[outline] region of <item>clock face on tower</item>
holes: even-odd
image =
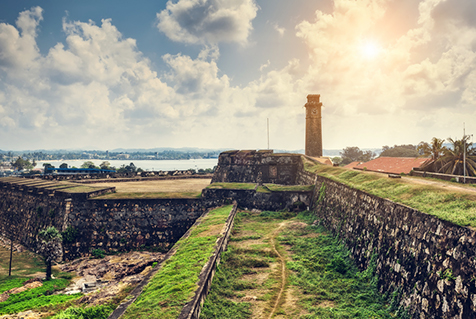
[[[318,112],[317,109],[314,109],[311,111],[312,115],[317,115]]]

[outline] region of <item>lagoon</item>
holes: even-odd
[[[69,167],[75,167],[79,168],[84,162],[89,161],[93,162],[98,167],[102,162],[107,161],[114,167],[117,169],[124,165],[128,166],[131,162],[138,168],[140,168],[146,171],[164,171],[181,170],[196,169],[194,170],[212,168],[218,164],[218,158],[213,158],[211,159],[200,159],[178,160],[106,160],[102,159],[80,160],[64,160],[38,161],[35,168],[43,168],[43,163],[48,163],[58,168],[63,163],[67,163]]]

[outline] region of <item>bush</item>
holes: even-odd
[[[95,306],[87,308],[75,307],[71,307],[60,313],[52,318],[59,319],[106,319],[109,315],[114,309],[111,305],[100,305],[99,306]]]
[[[93,257],[101,259],[105,257],[105,251],[101,249],[93,249],[91,253]]]
[[[78,234],[78,231],[74,228],[70,226],[68,226],[66,230],[63,232],[61,234],[63,238],[63,243],[66,244],[70,244],[75,242]]]

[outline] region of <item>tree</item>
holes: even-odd
[[[81,166],[81,168],[93,168],[91,169],[97,168],[92,161],[85,161]]]
[[[117,172],[121,173],[132,172],[136,172],[137,170],[136,166],[132,162],[128,165],[127,166],[123,165],[119,168]]]
[[[438,171],[442,163],[440,159],[443,155],[445,151],[445,147],[443,146],[444,140],[439,138],[433,137],[430,145],[426,142],[420,142],[417,147],[417,150],[420,156],[427,157],[431,157],[431,161],[426,162],[422,167],[423,170],[434,171]]]
[[[332,158],[332,162],[335,164],[339,164],[338,165],[342,163],[342,158],[337,156]]]
[[[360,150],[358,147],[347,147],[343,149],[343,150],[340,154],[342,158],[342,164],[345,165],[355,161],[364,162],[368,161],[374,158],[376,156],[375,155],[371,150],[365,151]]]
[[[67,163],[63,163],[58,167],[61,168],[68,168],[68,164]]]
[[[417,147],[417,150],[420,156],[422,156],[431,157],[433,161],[436,161],[443,155],[445,148],[443,145],[444,141],[444,139],[440,139],[435,137],[433,137],[431,143],[432,144],[429,144],[425,142],[420,142]]]
[[[419,155],[416,146],[409,144],[407,145],[394,145],[394,147],[384,146],[382,148],[382,152],[379,157],[418,157]]]
[[[441,162],[441,168],[438,169],[438,172],[441,173],[457,175],[464,175],[464,154],[466,154],[466,176],[476,176],[476,150],[469,141],[469,136],[465,136],[462,140],[453,140],[452,138],[448,138],[448,140],[452,145],[452,149],[445,147],[443,151],[444,153],[442,157],[438,160]]]
[[[103,169],[111,169],[110,165],[111,165],[109,161],[104,161],[100,164],[100,168]]]
[[[51,226],[42,230],[38,233],[38,237],[40,241],[39,249],[39,253],[43,256],[46,266],[46,280],[50,280],[52,272],[52,262],[63,256],[62,255],[62,237],[60,233],[54,226]]]
[[[15,161],[11,162],[11,165],[20,171],[20,170],[29,169],[29,170],[33,169],[34,165],[27,160],[25,160],[21,157],[18,157]]]

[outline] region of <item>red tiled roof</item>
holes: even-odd
[[[361,170],[365,167],[368,171],[372,171],[384,173],[389,173],[398,174],[402,173],[409,174],[412,169],[416,167],[420,167],[424,163],[430,159],[426,158],[421,158],[399,157],[380,157],[375,159],[358,165],[353,168]]]
[[[342,167],[346,168],[350,168],[351,169],[359,165],[362,162],[357,161],[353,161],[355,162],[352,162]]]

